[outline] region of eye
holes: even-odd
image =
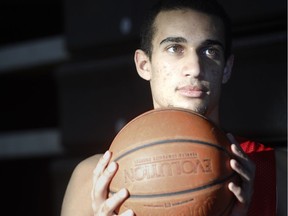
[[[213,48],[210,48],[206,50],[205,53],[207,56],[215,56],[217,54],[217,50]]]
[[[208,48],[204,50],[204,54],[207,56],[214,57],[218,55],[219,54],[218,50],[212,47]]]
[[[181,45],[177,44],[174,44],[172,45],[168,47],[167,46],[167,51],[171,53],[174,53],[179,54],[183,53],[184,49]]]
[[[213,47],[206,47],[208,48],[204,48],[202,51],[203,55],[204,55],[209,58],[216,59],[217,59],[221,58],[222,54],[222,51],[217,48]]]

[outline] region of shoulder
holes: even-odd
[[[87,215],[87,216],[92,214],[91,202],[90,197],[92,186],[93,171],[102,155],[98,154],[86,159],[80,162],[75,168],[73,172],[66,190],[62,206],[61,216],[83,216]]]
[[[72,176],[72,177],[76,176],[75,177],[85,178],[93,176],[92,175],[92,173],[101,157],[102,157],[102,154],[97,154],[92,156],[88,158],[87,158],[79,163],[74,170]]]
[[[80,162],[75,168],[72,174],[71,178],[69,182],[68,187],[72,184],[73,185],[82,185],[89,184],[91,181],[92,183],[93,171],[102,155],[100,154],[96,154],[98,155],[94,155]],[[78,190],[81,188],[77,188]]]

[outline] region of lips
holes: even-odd
[[[207,88],[201,85],[185,85],[187,86],[180,87],[176,89],[178,93],[180,93],[182,96],[194,98],[200,98],[207,94]]]

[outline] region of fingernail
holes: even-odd
[[[122,199],[123,198],[127,196],[127,190],[124,188],[119,191],[119,195]]]
[[[233,186],[234,186],[232,182],[231,181],[228,185],[229,190],[232,191],[233,190]]]
[[[103,156],[103,159],[107,160],[109,158],[110,154],[110,152],[108,151],[106,151]]]
[[[123,215],[128,216],[133,216],[134,214],[132,210],[130,209],[126,211],[123,213]]]
[[[116,170],[116,163],[115,162],[111,162],[107,168],[109,172],[112,172]]]

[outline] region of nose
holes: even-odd
[[[195,50],[191,50],[185,57],[183,60],[183,69],[182,67],[183,72],[183,76],[194,78],[198,78],[201,74],[201,70],[200,59],[196,51]]]

